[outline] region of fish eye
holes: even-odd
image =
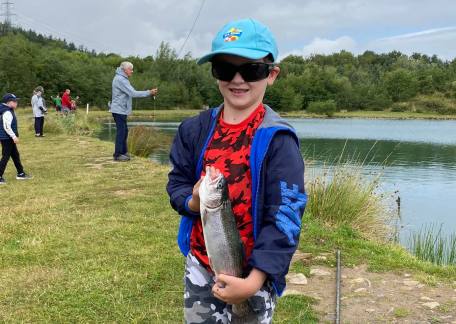
[[[217,185],[217,189],[222,189],[223,185],[222,182],[219,182]]]

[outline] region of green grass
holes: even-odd
[[[452,283],[456,278],[456,266],[448,266],[444,267],[420,260],[411,254],[403,247],[395,243],[372,240],[365,239],[361,233],[346,225],[336,226],[328,226],[320,220],[316,219],[306,212],[303,219],[303,227],[299,244],[299,250],[311,253],[315,255],[326,253],[332,254],[336,249],[340,249],[342,254],[342,265],[345,267],[351,267],[362,264],[367,264],[370,271],[379,272],[389,271],[413,273],[418,278],[426,278],[427,283],[439,281],[448,283]]]
[[[130,163],[112,163],[113,144],[92,137],[62,132],[58,134],[50,133],[44,138],[34,138],[29,125],[34,122],[29,111],[21,110],[18,115],[21,134],[19,148],[25,169],[34,176],[33,180],[20,182],[14,179],[15,171],[11,161],[5,174],[8,185],[0,187],[0,287],[0,322],[84,322],[99,323],[112,322],[181,323],[182,317],[184,258],[180,255],[175,240],[179,218],[169,205],[165,187],[169,168],[141,158],[134,158]],[[337,248],[342,249],[343,267],[366,263],[372,271],[402,270],[435,280],[456,281],[456,267],[441,267],[418,260],[398,245],[366,240],[359,232],[347,225],[330,226],[306,213],[299,247],[303,252],[331,253]],[[319,320],[312,308],[314,300],[304,296],[287,296],[279,299],[274,323],[315,323]],[[293,269],[306,273],[309,267],[297,264]],[[48,115],[44,125],[51,121]]]
[[[19,148],[25,169],[35,177],[31,181],[14,181],[15,171],[11,161],[5,174],[7,185],[0,188],[1,201],[0,208],[0,322],[90,322],[94,323],[117,322],[182,323],[184,259],[177,248],[176,239],[179,218],[169,205],[165,187],[169,168],[142,158],[135,158],[129,163],[112,163],[113,144],[86,136],[62,134],[49,134],[44,138],[35,138],[27,126],[34,121],[28,114],[19,112],[21,140]],[[287,297],[280,300],[276,313],[277,323],[287,323],[291,320],[314,318],[308,298]]]
[[[8,204],[1,204],[0,237],[1,254],[0,269],[0,320],[8,322],[22,321],[27,322],[125,322],[136,321],[177,323],[181,319],[183,259],[178,252],[175,240],[178,216],[163,202],[167,200],[165,190],[167,168],[142,159],[136,159],[128,164],[111,164],[112,144],[87,137],[56,135],[37,139],[23,131],[20,148],[26,170],[34,175],[34,179],[28,182],[18,182],[13,180],[15,168],[10,164],[6,172],[7,186],[0,188],[2,197],[8,196]],[[28,121],[21,117],[22,126]]]
[[[290,295],[281,298],[276,310],[274,317],[274,323],[288,323],[292,324],[307,323],[305,324],[319,323],[318,317],[314,313],[312,309],[312,305],[316,303],[316,300],[310,297],[304,296]]]
[[[393,315],[398,318],[403,318],[408,316],[409,314],[410,316],[410,312],[409,310],[405,308],[398,307],[394,309]]]

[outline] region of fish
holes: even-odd
[[[200,205],[200,212],[205,243],[210,265],[215,275],[223,274],[238,277],[243,277],[244,247],[239,232],[236,225],[236,220],[232,210],[231,202],[229,198],[229,189],[225,178],[221,172],[216,168],[207,166],[205,175],[199,187]],[[241,303],[232,305],[232,312],[241,318],[253,312],[247,300]]]

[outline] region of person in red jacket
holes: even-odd
[[[70,89],[66,89],[62,96],[62,111],[65,115],[69,113],[71,109],[71,104]]]

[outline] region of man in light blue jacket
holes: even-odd
[[[155,96],[158,92],[157,88],[143,91],[138,91],[133,88],[129,81],[129,77],[133,74],[133,64],[130,62],[122,62],[116,70],[115,76],[112,82],[112,99],[110,105],[110,112],[112,113],[116,126],[116,136],[114,158],[115,161],[129,161],[130,157],[127,152],[127,142],[128,134],[127,117],[132,111],[132,98],[141,97]]]

